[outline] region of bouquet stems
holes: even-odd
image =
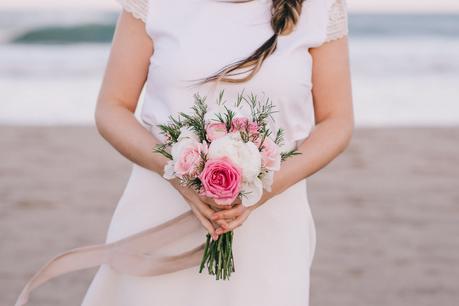
[[[210,275],[215,275],[217,280],[221,279],[225,280],[229,279],[232,272],[235,272],[233,255],[232,248],[233,235],[233,231],[229,231],[219,236],[217,240],[211,240],[211,235],[208,233],[206,236],[206,240],[204,252],[201,262],[199,272],[200,274],[206,266]]]

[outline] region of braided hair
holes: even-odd
[[[271,11],[271,26],[274,32],[272,36],[250,55],[246,58],[225,66],[211,76],[201,79],[200,84],[203,84],[212,81],[221,81],[231,83],[241,83],[250,80],[257,73],[265,59],[269,56],[276,50],[278,37],[281,35],[288,35],[293,31],[299,19],[301,13],[303,0],[273,0]],[[232,77],[246,72],[250,72],[248,75],[240,78],[234,78]],[[226,2],[241,3],[253,1],[254,0],[242,0],[236,1],[224,1]],[[246,70],[237,72],[237,70],[245,69]]]

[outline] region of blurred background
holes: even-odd
[[[459,306],[459,2],[455,0],[348,0],[351,59],[356,125],[353,141],[347,151],[320,172],[309,178],[308,191],[318,233],[318,241],[311,285],[312,305],[368,306],[374,305]],[[114,209],[130,174],[130,163],[104,142],[95,129],[93,119],[95,101],[108,55],[115,22],[120,9],[115,1],[68,0],[64,1],[3,0],[0,6],[0,305],[12,305],[25,282],[43,263],[59,252],[82,245],[102,242]],[[95,269],[70,274],[48,283],[32,295],[31,305],[79,305]]]

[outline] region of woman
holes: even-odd
[[[215,239],[224,232],[235,230],[233,249],[236,269],[228,281],[216,281],[213,276],[197,272],[197,266],[152,277],[140,277],[117,273],[106,265],[101,266],[84,297],[83,306],[122,305],[200,306],[221,305],[254,306],[309,305],[309,274],[315,246],[315,229],[307,197],[306,178],[322,168],[344,150],[350,141],[353,127],[353,115],[347,39],[347,12],[344,0],[265,0],[243,1],[191,0],[120,0],[124,9],[119,19],[108,64],[99,97],[95,117],[98,131],[120,153],[133,162],[133,168],[129,181],[115,212],[108,233],[107,242],[111,242],[164,222],[191,209],[202,226],[194,241],[195,245],[201,244],[207,232]],[[286,131],[287,143],[294,144],[301,153],[287,160],[275,175],[272,192],[266,192],[257,205],[245,207],[237,203],[230,209],[217,210],[213,202],[180,185],[174,180],[168,181],[162,177],[166,158],[152,153],[152,149],[161,139],[156,125],[167,121],[169,115],[189,109],[193,102],[193,93],[198,92],[212,104],[223,88],[227,99],[244,90],[269,96],[279,109],[277,121]],[[144,84],[145,94],[139,121],[134,115]],[[202,80],[190,86],[188,80]]]

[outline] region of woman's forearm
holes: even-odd
[[[156,138],[140,124],[131,111],[121,105],[105,104],[99,104],[95,114],[96,125],[99,132],[115,149],[128,159],[137,164],[143,167],[156,172],[162,175],[164,166],[168,159],[163,156],[152,152],[153,148],[159,142]]]
[[[283,162],[280,170],[275,173],[274,182],[272,188],[272,194],[277,194],[281,193],[289,187],[303,179],[313,174],[325,166],[340,154],[346,148],[350,141],[353,128],[353,122],[346,119],[328,119],[316,125],[308,137],[298,148],[298,151],[302,153],[292,157]]]

